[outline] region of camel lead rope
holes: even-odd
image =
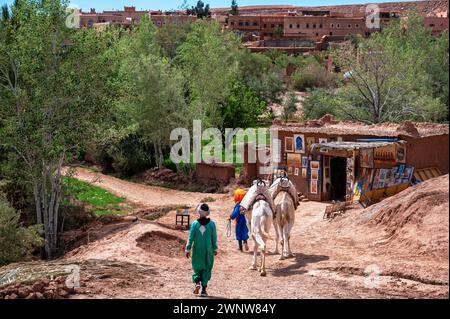
[[[232,234],[231,225],[231,220],[228,220],[226,228],[226,235],[229,240]]]

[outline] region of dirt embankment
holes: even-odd
[[[295,256],[281,261],[273,252],[276,244],[272,241],[268,242],[267,277],[263,278],[249,268],[253,254],[239,252],[233,236],[227,239],[226,232],[227,221],[234,204],[231,196],[208,195],[216,200],[209,203],[212,210],[211,216],[217,225],[219,247],[209,291],[212,297],[231,298],[357,298],[448,298],[449,268],[448,259],[449,221],[448,210],[448,175],[421,183],[366,209],[355,208],[330,221],[322,219],[326,203],[302,202],[296,212],[295,224],[291,234],[291,247]],[[21,272],[26,279],[34,270],[39,276],[49,273],[49,266],[59,271],[69,265],[80,266],[82,285],[70,298],[192,298],[191,263],[184,255],[183,248],[188,234],[187,230],[175,227],[175,211],[171,211],[154,221],[143,218],[140,214],[116,217],[102,217],[85,230],[90,236],[73,237],[78,246],[58,262],[12,265],[0,269],[0,278]],[[101,186],[133,201],[137,199],[149,209],[164,204],[195,204],[206,195],[138,185],[105,176],[99,175]],[[87,173],[81,176],[88,180],[93,177]],[[191,221],[198,217],[192,213]],[[38,294],[32,297],[42,297]]]
[[[403,255],[424,256],[439,260],[448,260],[449,250],[449,174],[425,181],[400,193],[357,213],[352,214],[351,218],[339,221],[334,227],[339,227],[343,230],[348,229],[359,234],[365,233],[362,238],[374,240],[377,246],[393,253]]]

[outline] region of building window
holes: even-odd
[[[259,24],[257,22],[253,22],[253,26],[257,26]]]
[[[348,24],[348,28],[351,28],[351,24]]]
[[[266,28],[267,28],[267,24],[264,24],[263,27]]]
[[[333,32],[329,32],[329,35],[332,36],[333,34]]]
[[[337,28],[340,28],[340,24],[337,24]]]
[[[355,27],[358,28],[359,28],[359,24],[356,24]]]
[[[231,26],[234,26],[234,22],[231,22]]]
[[[243,23],[241,22],[239,22],[239,26],[243,26]]]
[[[309,24],[306,24],[306,28],[309,28]]]
[[[319,36],[319,33],[316,33],[316,36]]]
[[[249,22],[245,22],[245,26],[249,26]]]
[[[334,24],[332,22],[331,27],[332,28],[334,28]]]
[[[313,28],[315,29],[316,28],[316,24],[313,24]]]
[[[274,28],[276,26],[273,24],[271,24],[271,28]]]
[[[300,28],[300,24],[297,24],[297,28],[299,29]]]
[[[319,26],[320,29],[324,28],[323,27],[322,22]]]
[[[289,28],[292,29],[293,25],[291,24],[289,24]]]

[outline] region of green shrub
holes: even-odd
[[[173,172],[177,172],[177,167],[175,163],[169,158],[168,158],[163,161],[163,166],[168,169],[172,170]]]
[[[154,150],[151,144],[144,141],[141,135],[130,134],[117,139],[112,139],[103,145],[96,145],[92,147],[92,155],[96,163],[102,166],[105,172],[112,171],[118,173],[122,176],[130,176],[143,171],[152,166],[154,163],[152,153],[153,155]]]
[[[0,265],[6,264],[19,261],[31,255],[33,247],[43,245],[43,241],[39,234],[40,226],[37,225],[28,227],[24,227],[20,222],[20,213],[10,206],[10,205],[6,200],[3,195],[0,195]]]
[[[85,226],[94,221],[95,217],[95,213],[92,212],[86,209],[85,205],[78,205],[68,204],[64,203],[61,208],[61,216],[64,222],[63,227],[64,227],[63,231],[67,231],[81,228]]]
[[[341,110],[346,103],[342,99],[338,94],[334,94],[324,89],[317,88],[317,89],[310,90],[308,96],[304,100],[302,104],[302,108],[304,119],[318,119],[327,114],[331,114],[338,118],[342,117],[341,116]]]
[[[293,75],[291,79],[291,85],[297,90],[303,91],[309,88],[320,87],[325,88],[334,86],[334,76],[318,63],[317,62],[313,62],[305,66],[298,68]]]
[[[186,175],[187,176],[191,175],[195,170],[196,168],[196,164],[192,162],[191,163],[187,163],[181,162],[178,166],[178,171],[182,174]]]

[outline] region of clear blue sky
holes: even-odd
[[[183,0],[71,0],[71,4],[76,5],[85,11],[94,6],[98,11],[116,9],[122,9],[124,5],[130,6],[134,6],[138,9],[148,9],[163,10],[178,9],[183,2]],[[238,5],[242,6],[247,5],[277,5],[284,4],[288,5],[307,6],[333,5],[344,4],[370,3],[372,2],[369,0],[237,0]],[[229,7],[231,3],[231,0],[203,0],[204,3],[209,3],[211,7]],[[371,3],[390,2],[400,2],[395,0],[376,0]],[[5,3],[9,4],[13,3],[13,0],[0,0],[1,6]],[[194,5],[198,0],[187,0],[188,5]]]

